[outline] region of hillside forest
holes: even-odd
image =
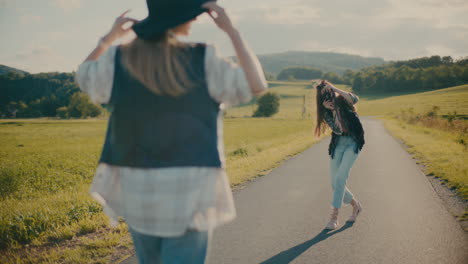
[[[269,80],[304,80],[327,79],[333,83],[350,85],[356,94],[380,94],[392,92],[406,92],[430,90],[459,85],[468,84],[468,57],[456,60],[448,56],[433,56],[401,61],[397,61],[365,67],[357,70],[349,68],[343,71],[323,71],[328,67],[318,68],[301,65],[297,62],[296,66],[287,67],[283,69],[276,75],[266,70],[266,75]],[[83,118],[99,116],[107,112],[104,107],[93,104],[85,94],[81,93],[74,79],[74,73],[56,73],[58,72],[32,74],[0,65],[3,69],[7,69],[0,74],[0,118],[26,118],[47,117],[70,118]],[[291,60],[286,64],[294,66],[295,61]]]

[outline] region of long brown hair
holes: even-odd
[[[327,112],[331,114],[331,110],[328,109],[323,106],[324,96],[323,94],[322,96],[322,90],[323,89],[320,88],[316,89],[317,121],[315,129],[315,133],[317,137],[318,137],[327,130],[328,126],[329,125],[325,122],[324,117],[325,112]],[[336,109],[345,109],[350,110],[355,112],[356,108],[340,95],[337,95],[334,100],[334,104]],[[344,122],[344,120],[340,121]]]
[[[173,34],[168,31],[150,40],[146,40],[138,38],[127,44],[121,46],[122,56],[122,63],[130,73],[134,77],[139,81],[147,88],[156,94],[161,95],[167,95],[175,97],[182,95],[189,91],[195,84],[193,80],[189,78],[190,74],[190,67],[186,66],[190,60],[188,54],[184,53],[182,47],[188,45],[178,41]]]

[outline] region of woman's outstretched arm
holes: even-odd
[[[267,84],[264,77],[262,77],[263,73],[262,68],[255,54],[252,53],[243,40],[237,29],[233,26],[231,21],[224,9],[214,2],[207,2],[202,7],[209,9],[208,13],[213,19],[217,26],[222,30],[227,33],[235,49],[238,60],[245,73],[247,81],[253,94],[256,96],[267,89]]]
[[[359,99],[359,97],[352,93],[344,91],[336,87],[331,83],[325,80],[326,86],[327,87],[331,89],[333,91],[337,93],[343,97],[349,104],[353,105],[357,103]]]
[[[84,61],[93,61],[99,59],[99,57],[107,51],[114,41],[122,37],[127,34],[132,30],[131,27],[123,28],[123,25],[129,22],[135,23],[138,21],[134,19],[126,17],[124,16],[131,10],[127,10],[119,16],[116,19],[110,32],[101,38],[97,46],[87,57]]]

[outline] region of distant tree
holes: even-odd
[[[458,59],[455,63],[460,66],[463,66],[468,65],[468,56],[467,56],[465,57],[464,57],[460,59]]]
[[[0,108],[3,109],[7,116],[11,116],[10,111],[6,111],[6,106],[11,102],[16,102],[23,101],[29,108],[23,113],[17,111],[18,116],[27,117],[56,116],[56,109],[62,106],[67,106],[70,101],[71,95],[80,90],[75,82],[73,73],[61,73],[19,74],[14,72],[10,72],[0,76]]]
[[[274,93],[268,92],[262,96],[257,100],[257,104],[258,106],[256,110],[253,115],[253,117],[270,117],[275,114],[279,111],[280,101],[280,99],[278,95]]]
[[[102,108],[92,103],[89,98],[86,94],[79,92],[75,92],[72,96],[70,100],[70,103],[68,107],[68,116],[74,118],[78,118],[95,117],[100,115],[102,111]]]
[[[465,67],[465,68],[461,74],[461,79],[464,83],[468,83],[468,67]]]
[[[23,118],[28,116],[24,115],[27,113],[28,106],[22,101],[18,101],[20,102],[12,102],[8,103],[6,108],[9,113],[9,117],[16,118]]]
[[[442,58],[442,63],[447,65],[448,64],[452,64],[453,62],[453,58],[450,56],[445,56],[443,57]]]
[[[286,80],[290,77],[288,76],[292,76],[296,79],[303,80],[317,79],[322,77],[322,71],[319,69],[314,68],[310,67],[289,67],[291,68],[286,68],[284,69],[278,74],[277,79],[280,80]]]
[[[440,56],[436,55],[435,56],[413,59],[405,61],[398,61],[393,63],[394,66],[399,67],[405,65],[412,68],[425,68],[442,65],[444,63],[443,59]],[[450,57],[448,56],[447,55],[446,60]]]
[[[449,56],[439,57],[441,56],[433,56],[403,61],[394,62],[387,65],[364,68],[357,72],[346,72],[344,79],[350,80],[354,91],[360,93],[372,93],[395,92],[413,90],[431,90],[460,85],[468,83],[468,58],[462,59],[455,61]]]
[[[358,72],[354,77],[352,83],[352,88],[354,92],[359,93],[363,90],[363,82],[362,73]]]
[[[333,72],[328,72],[322,76],[322,80],[323,79],[327,80],[333,83],[340,84],[341,84],[345,83],[342,77],[341,77],[337,74]]]
[[[68,108],[64,106],[59,108],[56,111],[58,117],[62,119],[70,118],[69,117],[68,112]]]
[[[349,70],[346,70],[343,74],[342,80],[343,78],[343,83],[346,84],[351,85],[353,80],[353,73],[354,75],[353,71]]]

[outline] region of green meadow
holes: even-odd
[[[96,262],[108,263],[120,256],[111,256],[116,246],[128,250],[132,247],[124,223],[116,229],[108,229],[108,222],[99,205],[89,197],[88,191],[101,149],[106,127],[106,120],[70,120],[64,121],[52,120],[0,120],[0,127],[0,263],[39,263],[46,262],[81,263]],[[300,152],[314,143],[317,139],[311,136],[313,125],[311,120],[292,119],[244,118],[226,118],[224,123],[225,131],[227,169],[232,185],[234,186],[264,174],[277,165],[287,157]]]
[[[131,242],[123,222],[118,228],[110,229],[100,206],[89,197],[88,191],[100,153],[106,127],[106,120],[51,120],[39,119],[19,120],[0,120],[0,263],[102,263],[117,262],[131,252]],[[425,166],[425,172],[441,178],[463,198],[468,199],[468,165],[466,120],[455,120],[468,114],[468,85],[421,93],[362,96],[357,108],[361,115],[381,116],[391,133],[405,142],[409,152],[413,153]],[[233,187],[256,177],[263,175],[287,158],[304,150],[317,141],[313,134],[315,115],[315,91],[308,82],[270,82],[270,91],[280,95],[280,112],[271,118],[250,118],[256,106],[254,102],[227,110],[224,125],[225,150],[228,174]],[[435,105],[439,108],[435,116],[430,114]],[[454,120],[445,122],[447,115],[451,115]],[[338,86],[345,89],[350,87]]]
[[[468,115],[468,84],[459,86],[436,90],[432,91],[409,94],[391,94],[371,96],[367,96],[363,97],[358,109],[361,115],[393,115],[398,114],[403,110],[411,109],[416,113],[422,113],[430,111],[434,105],[440,107],[440,114],[447,114],[454,111],[460,115]]]

